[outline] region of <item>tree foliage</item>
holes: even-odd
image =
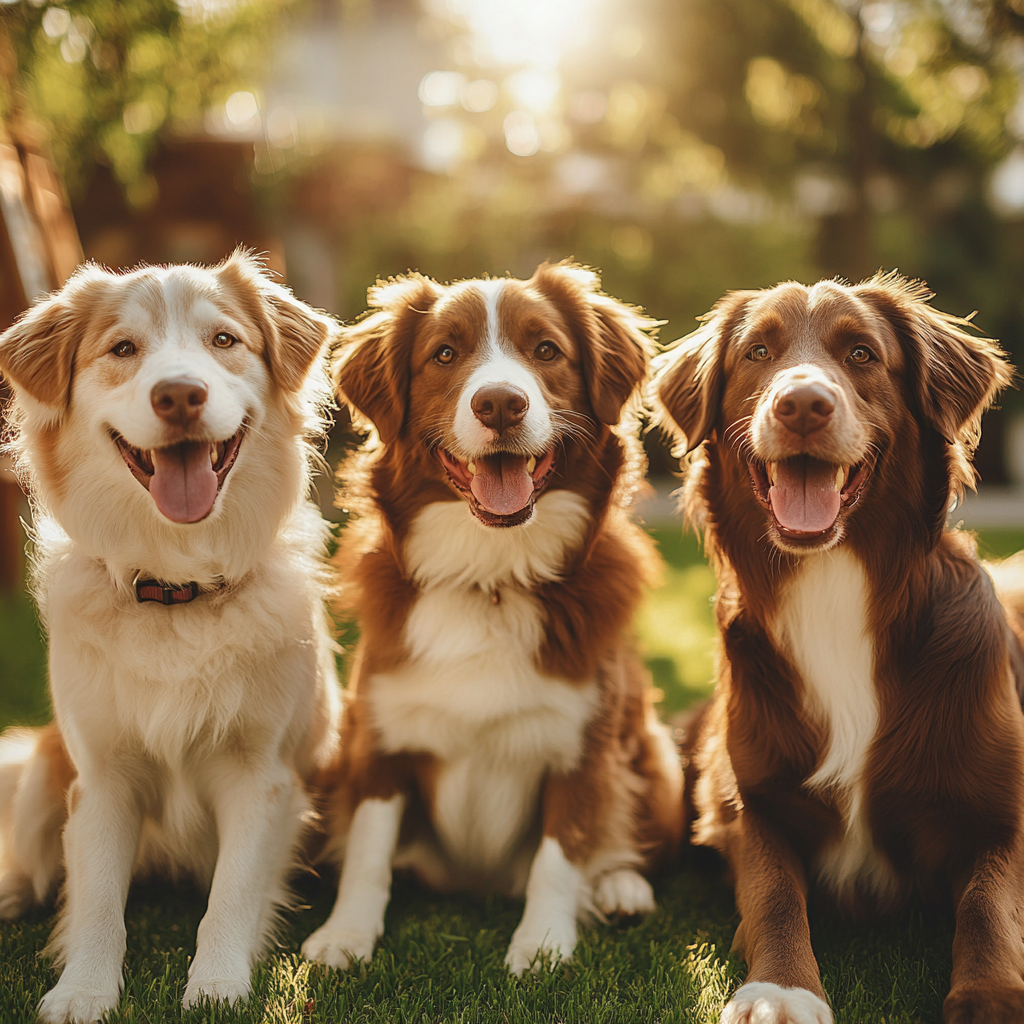
[[[240,89],[251,88],[267,54],[273,31],[288,0],[194,0],[190,2],[170,0],[70,0],[60,5],[5,0],[0,6],[0,122],[19,124],[34,121],[42,126],[54,156],[73,193],[82,191],[96,162],[108,164],[134,204],[143,206],[155,199],[153,179],[146,173],[146,161],[162,131],[201,128],[204,110]]]
[[[1019,98],[1024,0],[899,0],[887,4],[834,0],[646,0],[592,5],[605,12],[597,44],[564,53],[558,67],[558,94],[546,109],[529,111],[516,94],[521,65],[479,58],[470,18],[454,16],[466,2],[428,5],[450,42],[448,70],[463,75],[464,92],[423,108],[436,124],[461,126],[463,145],[442,176],[418,184],[399,208],[352,216],[343,228],[353,266],[374,274],[414,265],[441,275],[527,269],[535,258],[572,254],[603,266],[608,285],[672,321],[665,332],[682,332],[724,289],[770,284],[789,275],[860,277],[889,266],[930,281],[945,307],[964,315],[979,308],[981,326],[1024,356],[1024,315],[1018,295],[1024,255],[1019,221],[995,211],[989,197],[992,174],[1024,135]],[[481,112],[465,102],[466,90],[479,78],[494,82],[495,103]],[[533,153],[517,156],[508,118],[518,132],[527,114],[537,130]],[[353,274],[351,303],[358,306],[361,281]]]

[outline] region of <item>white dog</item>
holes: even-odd
[[[86,265],[56,294],[40,302],[0,338],[0,368],[14,388],[15,453],[32,495],[36,518],[33,587],[50,637],[49,669],[56,724],[43,730],[11,730],[0,743],[0,916],[11,917],[50,896],[66,870],[63,912],[50,944],[64,971],[39,1008],[44,1022],[94,1022],[119,1002],[125,946],[124,904],[133,873],[189,874],[211,885],[183,1004],[245,998],[251,969],[270,933],[310,804],[303,786],[334,754],[340,701],[324,604],[326,524],[309,501],[311,436],[322,434],[328,394],[323,355],[335,325],[271,281],[252,259],[239,252],[216,267],[143,268],[120,276]]]

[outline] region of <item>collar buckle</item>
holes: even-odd
[[[133,581],[137,603],[154,602],[169,606],[191,602],[199,596],[200,591],[198,583],[194,581],[175,587],[155,579],[142,579],[139,572]]]

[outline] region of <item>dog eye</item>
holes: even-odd
[[[559,354],[559,350],[555,344],[549,341],[544,341],[539,344],[535,350],[535,356],[542,361],[549,361],[553,359]]]
[[[746,358],[752,361],[763,361],[770,358],[770,354],[766,346],[762,345],[756,345],[748,352]]]
[[[872,361],[874,357],[870,350],[863,346],[857,346],[849,353],[848,360],[853,363],[862,364]]]
[[[112,354],[118,357],[127,357],[135,354],[137,350],[135,344],[128,340],[120,340],[111,350]]]
[[[220,348],[228,348],[237,343],[238,339],[226,332],[220,332],[214,336],[213,341],[214,346]]]
[[[456,354],[454,349],[449,345],[443,345],[435,352],[434,357],[435,361],[442,364],[450,364],[455,358]]]

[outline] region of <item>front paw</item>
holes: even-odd
[[[833,1024],[833,1017],[830,1009],[824,1001],[809,991],[801,988],[784,988],[767,982],[753,982],[742,985],[723,1010],[719,1024]]]
[[[232,1005],[247,999],[250,992],[250,980],[248,976],[241,978],[216,978],[203,976],[197,971],[190,976],[181,1005],[186,1009],[194,1008],[205,1002],[216,1003],[220,1002]]]
[[[945,1024],[1003,1024],[1010,1021],[1024,1021],[1024,988],[1018,987],[972,985],[958,987],[949,993],[944,1003],[943,1012]]]
[[[355,929],[333,927],[328,923],[313,933],[302,945],[302,953],[307,959],[324,964],[329,967],[344,970],[358,962],[369,962],[372,958],[377,936],[373,933]]]
[[[575,921],[564,922],[543,928],[534,927],[523,921],[514,932],[505,960],[508,971],[519,978],[527,969],[539,971],[545,961],[553,967],[572,958],[577,939]]]
[[[116,985],[106,989],[89,988],[61,979],[55,987],[43,997],[38,1007],[39,1019],[46,1024],[92,1024],[102,1019],[106,1014],[117,1006],[120,998],[120,989]]]
[[[621,916],[629,917],[649,914],[656,909],[653,891],[649,882],[636,871],[628,868],[609,872],[599,878],[594,890],[594,901],[597,907],[606,917]]]

